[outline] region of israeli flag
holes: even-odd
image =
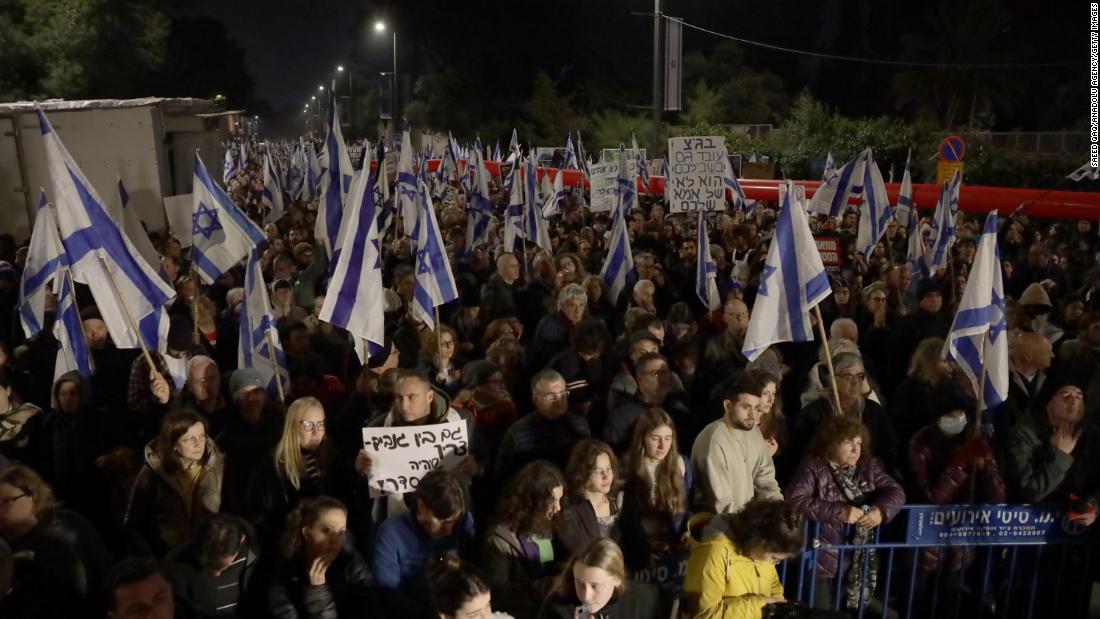
[[[435,308],[458,297],[457,289],[446,253],[427,185],[421,180],[417,197],[420,212],[413,235],[416,249],[413,316],[427,325],[430,330],[435,328]]]
[[[249,254],[245,270],[245,298],[240,311],[239,320],[238,368],[257,368],[267,371],[271,377],[271,382],[268,386],[268,393],[276,393],[275,376],[281,376],[284,385],[289,384],[289,375],[286,368],[286,358],[276,327],[276,321],[271,312],[271,305],[262,274],[262,251],[258,248],[252,250]]]
[[[918,214],[914,208],[908,216],[907,229],[908,241],[906,262],[910,269],[911,279],[910,287],[915,289],[921,281],[928,279],[931,275],[929,267],[926,245],[922,233]]]
[[[315,226],[315,237],[322,242],[329,257],[335,262],[338,243],[339,227],[343,217],[343,210],[353,177],[353,171],[349,155],[342,134],[333,90],[330,89],[326,137],[320,163],[321,169],[320,180],[320,199]]]
[[[563,188],[564,171],[560,169],[555,171],[555,176],[551,190],[547,194],[547,198],[543,206],[543,216],[548,219],[561,213],[560,208],[561,203],[569,193]],[[549,169],[544,174],[544,180],[548,179]]]
[[[624,187],[620,180],[617,203],[611,213],[612,225],[611,234],[606,257],[600,273],[601,280],[612,302],[617,300],[622,290],[634,276],[634,265],[626,223],[626,208]],[[620,148],[619,175],[620,179],[627,176],[627,165],[624,151]]]
[[[942,353],[943,358],[954,360],[971,381],[975,393],[984,394],[984,411],[996,408],[1007,398],[1009,387],[1008,346],[1004,295],[999,250],[997,244],[997,212],[993,211],[988,214],[964,292]],[[984,383],[982,379],[983,364],[985,369]]]
[[[130,198],[121,178],[117,179],[117,189],[119,197],[120,209],[118,219],[125,235],[135,247],[143,260],[164,279],[166,277],[160,264],[160,256],[149,237],[135,208],[130,205]]]
[[[315,147],[312,143],[307,143],[306,147],[308,156],[307,161],[308,164],[306,172],[306,185],[303,198],[306,202],[311,202],[319,197],[322,172],[320,161],[317,155]]]
[[[650,182],[647,163],[639,148],[636,136],[632,133],[632,149],[637,168],[638,176],[643,187],[644,193],[650,193]]]
[[[577,133],[576,150],[576,155],[578,163],[578,167],[583,173],[586,178],[590,176],[589,167],[589,162],[584,150],[581,133],[578,129]]]
[[[789,341],[804,342],[813,339],[812,327],[809,312],[832,292],[829,281],[807,221],[802,201],[802,189],[787,179],[780,187],[780,208],[774,234],[760,279],[759,289],[753,308],[742,352],[752,362],[771,344]]]
[[[866,149],[849,162],[834,175],[830,175],[827,166],[826,173],[821,184],[810,201],[808,208],[809,212],[828,215],[830,217],[839,217],[844,213],[849,197],[862,194],[862,183],[865,177],[865,169],[870,149]]]
[[[662,162],[660,174],[664,180],[664,198],[666,202],[669,200],[669,185],[668,181],[670,174],[668,159],[666,157]]]
[[[480,151],[480,143],[475,143],[476,147],[470,151],[470,158],[467,164],[467,212],[466,243],[465,248],[467,253],[472,252],[475,247],[489,243],[489,224],[491,220],[493,208],[493,203],[490,196],[488,183],[489,173],[481,158]]]
[[[619,154],[620,165],[617,180],[619,194],[621,198],[624,210],[624,217],[632,211],[639,208],[637,190],[636,177],[629,174],[629,160],[624,144],[620,143]]]
[[[501,162],[501,151],[499,138],[495,144],[494,149],[492,153],[491,159],[492,161]]]
[[[398,201],[400,205],[399,211],[403,221],[403,231],[406,236],[412,236],[417,220],[417,180],[414,167],[414,153],[411,143],[410,131],[407,123],[404,123],[401,139],[396,186]]]
[[[696,281],[696,293],[705,307],[712,311],[718,308],[721,304],[719,292],[717,285],[717,266],[711,254],[709,239],[703,211],[699,211],[697,215],[697,258]]]
[[[910,168],[910,158],[908,155],[901,184],[899,189],[898,200],[895,210],[895,220],[899,225],[904,226],[908,229],[909,225],[909,218],[917,216],[913,208],[912,195],[913,189]]]
[[[377,156],[378,164],[372,184],[373,197],[378,221],[376,225],[380,239],[384,239],[395,219],[396,209],[391,197],[388,179],[388,169],[385,159],[384,142],[380,140],[377,146]]]
[[[524,218],[523,227],[524,237],[530,242],[534,243],[548,253],[552,253],[552,247],[549,235],[547,222],[543,218],[536,167],[534,159],[529,157],[524,165],[526,184],[526,203],[524,209]],[[519,165],[519,158],[515,165]]]
[[[745,210],[747,207],[745,193],[741,186],[728,156],[724,156],[725,168],[725,173],[723,179],[725,187],[731,194],[731,202],[733,210]]]
[[[459,168],[458,159],[453,138],[448,133],[448,140],[443,152],[437,172],[434,180],[436,189],[434,194],[437,198],[442,196],[448,184],[458,178],[458,172]]]
[[[577,154],[574,148],[572,136],[572,132],[567,133],[567,139],[562,169],[568,170],[579,169]]]
[[[886,232],[887,226],[894,217],[894,212],[889,203],[884,181],[879,168],[874,161],[871,150],[867,149],[866,164],[864,168],[864,184],[863,198],[860,209],[860,216],[857,237],[857,250],[869,258],[874,247]]]
[[[53,327],[53,334],[60,345],[56,357],[53,384],[63,375],[71,371],[77,371],[86,377],[91,377],[94,372],[94,363],[87,346],[71,280],[67,266],[61,266],[54,283],[55,294],[57,295],[57,319]]]
[[[223,185],[227,187],[229,182],[238,170],[234,159],[232,155],[232,151],[227,146],[225,153],[223,168]]]
[[[377,224],[374,182],[368,162],[356,179],[349,197],[339,255],[319,317],[323,321],[346,330],[360,340],[368,340],[368,347],[356,346],[362,363],[366,364],[368,355],[381,353],[384,342],[384,312],[380,240]]]
[[[52,195],[55,199],[61,242],[68,255],[74,280],[88,285],[116,346],[120,348],[139,348],[142,341],[150,350],[165,351],[168,321],[164,307],[175,295],[174,290],[141,258],[137,250],[110,218],[102,200],[67,151],[41,109],[36,107],[45,148]],[[128,321],[129,314],[138,328],[135,334]]]
[[[278,174],[274,164],[274,159],[269,151],[264,157],[264,168],[262,202],[267,208],[264,218],[265,223],[277,222],[285,213],[283,193],[278,182]]]
[[[305,159],[304,150],[300,143],[294,150],[291,155],[287,173],[287,183],[288,195],[293,199],[299,199],[303,189],[303,184],[305,177]]]
[[[523,180],[517,180],[522,172],[518,163],[513,166],[509,175],[510,183],[509,199],[505,213],[503,243],[505,252],[516,252],[516,240],[524,236],[524,194],[525,190]]]
[[[238,168],[241,172],[246,171],[247,161],[247,145],[246,141],[242,140],[240,144],[239,151],[239,159]]]
[[[245,258],[248,253],[266,239],[262,230],[244,214],[228,196],[212,182],[200,157],[196,151],[194,168],[192,225],[193,239],[190,256],[193,264],[203,282],[208,285]]]
[[[930,249],[930,256],[929,266],[931,270],[945,269],[950,256],[950,251],[956,240],[956,222],[959,205],[959,193],[961,182],[961,175],[957,170],[950,181],[945,182],[941,188],[940,196],[934,213],[932,227],[932,245]]]
[[[521,155],[521,151],[520,144],[518,140],[518,134],[515,128],[513,129],[509,144],[509,154],[506,161],[509,162],[517,162]]]
[[[51,280],[56,278],[59,267],[67,266],[68,260],[59,237],[56,215],[52,206],[48,205],[45,191],[42,189],[38,206],[31,238],[19,288],[18,311],[23,330],[27,338],[33,338],[42,330],[45,317],[45,306],[47,286]]]

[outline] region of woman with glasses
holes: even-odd
[[[17,464],[0,470],[0,536],[10,544],[12,553],[29,558],[34,563],[48,571],[50,577],[64,589],[52,592],[60,597],[71,596],[83,600],[100,592],[103,581],[112,564],[112,560],[102,540],[94,527],[78,513],[61,509],[50,486],[31,468]],[[0,616],[8,616],[5,612],[6,605],[0,603]],[[8,591],[0,591],[0,601]]]
[[[249,519],[256,524],[262,544],[269,547],[276,541],[289,513],[303,498],[324,495],[342,497],[352,478],[349,467],[344,466],[335,458],[326,435],[325,411],[318,399],[311,397],[302,397],[291,403],[284,421],[283,432],[271,458],[265,466],[258,467],[249,484],[246,502]]]
[[[456,359],[457,335],[454,329],[444,324],[439,324],[436,329],[423,331],[419,336],[420,350],[420,356],[417,368],[432,379],[433,384],[443,389],[449,396],[454,397],[462,385],[461,361]]]
[[[189,410],[178,410],[165,415],[158,436],[145,447],[145,464],[136,478],[125,517],[125,525],[145,542],[156,557],[163,557],[167,550],[184,542],[192,536],[194,527],[203,516],[220,512],[224,470],[222,455],[207,432],[206,420],[197,413]]]
[[[620,541],[619,517],[623,498],[617,484],[618,462],[611,446],[601,441],[590,438],[577,443],[572,452],[565,470],[567,489],[570,505],[563,510],[556,538],[567,554],[575,554],[593,540],[604,538]]]
[[[845,416],[857,419],[867,427],[872,442],[887,471],[896,479],[900,479],[901,463],[897,437],[892,423],[883,406],[869,397],[870,393],[864,366],[860,356],[849,351],[833,355],[832,364],[835,380],[836,392],[839,396],[841,409],[837,411],[836,396],[833,391],[826,367],[820,379],[824,387],[820,396],[803,408],[795,423],[792,438],[792,453],[804,453],[819,424],[831,416]]]

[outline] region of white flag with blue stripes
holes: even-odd
[[[632,146],[633,154],[637,168],[638,176],[643,188],[644,193],[650,193],[650,180],[647,163],[645,157],[639,148],[636,137],[632,132]]]
[[[458,298],[457,289],[441,235],[427,185],[421,180],[417,195],[418,211],[417,223],[413,236],[416,250],[413,316],[427,325],[431,329],[435,328],[434,308]]]
[[[505,212],[503,238],[504,250],[510,253],[516,251],[516,240],[523,237],[524,199],[525,186],[521,178],[521,166],[517,163],[513,165],[509,178],[509,198]]]
[[[278,221],[285,213],[283,193],[278,180],[278,174],[274,164],[274,160],[270,151],[265,154],[264,161],[263,192],[262,197],[263,205],[267,207],[264,217],[265,224]]]
[[[725,171],[723,178],[725,189],[731,193],[730,197],[733,210],[742,210],[748,213],[746,198],[745,193],[740,184],[735,171],[728,155],[723,154],[725,166]]]
[[[125,235],[135,247],[143,260],[154,270],[158,272],[162,278],[166,277],[160,264],[160,256],[153,245],[134,206],[131,205],[129,196],[121,178],[117,179],[117,187],[121,208],[119,216],[119,221]]]
[[[242,140],[238,151],[239,157],[238,167],[239,171],[246,171],[247,161],[247,141]]]
[[[984,393],[984,410],[994,409],[1007,398],[1009,387],[1009,376],[1007,330],[1000,255],[997,243],[997,211],[988,214],[961,301],[943,350],[943,357],[955,361],[971,381],[976,393]],[[984,364],[985,370],[984,383],[982,383],[982,370]]]
[[[472,252],[474,248],[489,242],[489,226],[492,216],[493,204],[489,191],[489,173],[482,160],[480,152],[480,143],[476,142],[476,147],[470,150],[470,157],[467,163],[467,174],[465,178],[468,186],[467,193],[467,220],[465,249],[467,253]]]
[[[18,310],[23,330],[28,338],[34,338],[42,329],[44,324],[46,295],[49,282],[57,276],[59,268],[67,265],[67,257],[60,241],[54,208],[48,204],[44,189],[41,193],[19,290]]]
[[[705,307],[712,311],[718,308],[721,304],[719,292],[717,285],[717,266],[710,252],[710,243],[703,211],[701,209],[697,215],[697,250],[696,293]]]
[[[910,158],[907,157],[902,180],[899,190],[898,199],[895,211],[895,220],[899,225],[904,226],[908,229],[910,217],[916,217],[916,213],[913,207],[912,196],[913,191],[910,167]]]
[[[223,166],[223,185],[228,187],[229,182],[236,173],[237,169],[236,163],[233,157],[232,150],[227,147],[225,152],[225,156]]]
[[[213,183],[200,157],[196,151],[194,166],[192,223],[193,227],[191,258],[193,265],[203,282],[209,285],[228,270],[242,261],[250,251],[266,239],[262,230],[244,214],[224,192]]]
[[[833,174],[829,173],[828,166],[822,182],[810,201],[807,211],[839,218],[844,212],[851,196],[859,196],[863,190],[862,184],[865,177],[866,160],[870,149],[866,149]]]
[[[57,319],[53,327],[53,335],[60,345],[55,359],[54,384],[63,374],[76,370],[86,377],[91,377],[94,371],[94,364],[83,331],[81,318],[75,300],[75,292],[70,281],[71,277],[66,266],[61,266],[54,287],[57,298]]]
[[[343,218],[343,211],[354,173],[346,145],[343,138],[338,116],[338,111],[333,92],[329,89],[329,105],[328,109],[326,137],[320,161],[319,191],[320,198],[315,225],[315,237],[322,242],[330,259],[335,263],[340,223]]]
[[[545,220],[542,212],[536,164],[532,156],[522,165],[526,182],[526,198],[524,208],[523,232],[526,239],[548,252],[553,252],[548,230],[548,224]],[[519,165],[520,158],[515,163]]]
[[[410,131],[407,123],[405,123],[402,131],[396,185],[399,208],[399,212],[403,221],[403,231],[406,236],[412,236],[417,220],[417,181],[414,166],[414,159],[415,155],[411,143]]]
[[[375,203],[374,181],[368,163],[356,179],[349,197],[339,255],[319,317],[323,321],[345,329],[359,340],[367,340],[371,345],[366,348],[359,346],[355,347],[362,363],[367,364],[367,354],[381,354],[384,343],[384,312],[380,241],[377,226],[377,211]]]
[[[517,130],[514,128],[512,132],[509,144],[509,153],[506,162],[515,162],[521,157],[521,151]]]
[[[265,371],[270,378],[268,392],[272,394],[277,393],[275,381],[277,371],[285,386],[289,384],[285,353],[281,344],[262,272],[262,251],[258,248],[250,251],[245,268],[245,296],[239,316],[238,368],[258,368]]]
[[[788,180],[780,185],[780,208],[774,233],[765,263],[742,351],[751,362],[772,344],[789,341],[804,342],[813,339],[812,325],[809,312],[831,293],[831,287],[802,205],[802,188]]]
[[[89,286],[115,345],[120,348],[139,348],[142,341],[151,350],[165,351],[168,326],[165,304],[175,296],[175,292],[140,255],[135,247],[110,218],[103,201],[67,151],[42,110],[38,107],[37,112],[46,152],[51,190],[57,209],[57,218],[61,241],[69,258],[73,279]],[[129,326],[126,309],[137,324],[137,334]],[[118,293],[112,279],[118,284]]]
[[[612,223],[611,234],[606,257],[600,272],[600,276],[609,299],[614,303],[622,291],[634,276],[634,265],[626,221],[626,216],[624,184],[620,181],[618,185],[618,197],[611,215]],[[620,148],[619,163],[619,178],[628,177],[625,153]]]
[[[617,177],[618,191],[621,198],[625,216],[640,207],[637,192],[637,186],[636,175],[631,175],[629,171],[631,160],[626,152],[625,145],[620,142],[619,153],[619,172]]]
[[[930,256],[929,267],[933,270],[946,269],[951,250],[956,240],[956,222],[959,205],[959,194],[961,182],[961,175],[957,170],[952,178],[943,184],[932,222],[932,242],[929,252]]]
[[[571,130],[567,135],[567,139],[562,167],[562,169],[570,170],[571,169],[579,169],[577,154],[575,150]]]
[[[567,191],[563,188],[564,170],[559,169],[555,171],[555,177],[551,189],[548,193],[546,200],[543,206],[543,216],[548,219],[556,215],[560,215],[560,205],[567,195]],[[548,169],[545,174],[550,174]],[[544,181],[548,176],[544,175]]]
[[[857,250],[868,256],[885,233],[887,226],[894,217],[894,212],[889,203],[884,181],[878,166],[874,161],[871,149],[867,149],[863,184],[864,188],[857,235]]]

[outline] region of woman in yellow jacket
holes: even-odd
[[[693,540],[684,586],[691,616],[697,619],[760,619],[765,605],[785,602],[782,585],[775,567],[776,563],[799,552],[803,546],[803,522],[800,515],[780,500],[760,500],[751,502],[736,514],[713,516],[706,520],[708,515],[700,514],[693,518],[689,526]],[[694,534],[701,527],[702,535]]]

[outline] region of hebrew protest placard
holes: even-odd
[[[437,468],[454,469],[469,453],[469,445],[466,423],[460,421],[422,426],[362,428],[364,448],[372,461],[368,482],[372,495],[391,494],[402,494],[415,490],[421,478],[428,472]]]
[[[614,162],[593,164],[589,166],[590,197],[590,211],[595,212],[610,212],[616,205],[618,198],[618,186],[617,182],[619,170],[619,164],[617,160]],[[637,174],[637,163],[631,158],[627,162],[629,178],[634,179]]]
[[[666,192],[669,202],[669,210],[673,213],[726,210],[724,178],[729,167],[724,138],[720,136],[669,137],[669,176],[666,180]]]

